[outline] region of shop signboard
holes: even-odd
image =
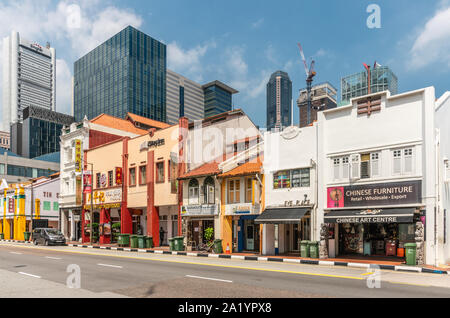
[[[421,199],[422,180],[416,181],[400,182],[375,184],[329,187],[327,190],[327,207],[333,209],[339,208],[356,207],[381,206],[390,206],[420,203]]]
[[[243,203],[245,204],[239,203],[241,204],[229,204],[225,206],[225,215],[242,215],[259,214],[260,212],[260,205],[258,204],[253,205],[252,203]]]
[[[83,186],[84,190],[83,192],[84,194],[91,193],[92,189],[92,176],[91,171],[84,171],[83,176]]]
[[[105,209],[114,208],[118,208],[121,206],[122,196],[122,188],[117,188],[115,189],[104,190],[98,191],[94,191],[92,199],[94,208],[107,208]],[[85,209],[90,209],[91,195],[92,194],[88,193],[86,202]]]
[[[214,215],[218,215],[218,205],[190,205],[188,206],[182,206],[181,216],[193,216]]]
[[[77,173],[81,173],[82,171],[81,145],[81,140],[77,139],[75,142],[75,170]]]
[[[116,184],[118,185],[122,185],[122,176],[123,176],[122,172],[122,168],[120,167],[116,167],[115,170],[116,180]]]

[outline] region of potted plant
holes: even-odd
[[[214,229],[210,227],[208,228],[206,228],[204,232],[204,237],[207,243],[208,248],[211,248],[213,245],[213,243]]]
[[[118,240],[118,235],[120,234],[121,228],[121,224],[119,223],[115,223],[111,225],[112,239],[113,242],[117,242]]]

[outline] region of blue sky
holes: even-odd
[[[400,92],[435,85],[437,98],[450,88],[450,1],[412,1],[400,0],[392,1],[330,0],[302,1],[230,0],[226,1],[204,0],[132,0],[128,1],[98,0],[71,1],[67,0],[16,1],[2,0],[0,4],[0,37],[7,36],[12,29],[16,29],[26,38],[44,43],[49,40],[57,51],[58,60],[57,73],[57,111],[70,112],[70,80],[75,60],[129,24],[137,28],[168,45],[168,67],[173,70],[202,84],[217,79],[241,91],[234,98],[235,107],[244,109],[256,124],[264,128],[266,119],[266,85],[271,73],[279,69],[288,72],[293,82],[293,98],[297,98],[299,89],[305,87],[305,76],[296,42],[301,42],[307,58],[315,58],[317,74],[315,82],[329,81],[339,90],[341,76],[363,70],[362,62],[373,64],[374,60],[381,64],[390,66],[398,76]],[[369,15],[366,11],[367,6],[373,3],[381,7],[381,29],[369,29],[365,23]],[[75,28],[69,25],[67,19],[73,12],[75,3],[81,11],[80,25]],[[298,124],[298,110],[295,106],[294,121]]]

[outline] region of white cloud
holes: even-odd
[[[143,21],[139,15],[128,9],[122,9],[109,5],[109,1],[93,0],[83,0],[77,1],[61,0],[55,5],[51,0],[32,0],[16,1],[9,0],[0,2],[0,39],[9,35],[13,29],[25,38],[32,41],[50,41],[53,47],[57,47],[57,96],[57,111],[70,113],[71,97],[71,63],[66,62],[79,58],[128,25],[138,28],[142,25]],[[2,91],[0,86],[0,101]]]
[[[216,47],[216,43],[212,41],[203,45],[198,45],[195,47],[188,49],[184,49],[178,45],[175,41],[167,45],[167,58],[168,68],[183,75],[191,78],[196,81],[203,81],[203,74],[202,59],[205,55],[207,51],[211,49]]]
[[[432,18],[427,21],[423,29],[417,37],[410,51],[411,55],[410,60],[410,66],[413,68],[421,68],[433,63],[439,62],[441,65],[446,64],[447,67],[450,67],[450,7],[439,9]]]
[[[257,29],[261,27],[264,22],[264,18],[261,18],[255,22],[252,23],[251,26],[253,29]]]

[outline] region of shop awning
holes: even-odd
[[[306,213],[310,211],[310,208],[271,208],[265,210],[259,217],[255,219],[255,224],[298,224],[305,215]]]
[[[416,209],[414,208],[389,208],[387,209],[377,209],[355,210],[334,210],[325,215],[324,218],[325,223],[412,223],[414,214]]]

